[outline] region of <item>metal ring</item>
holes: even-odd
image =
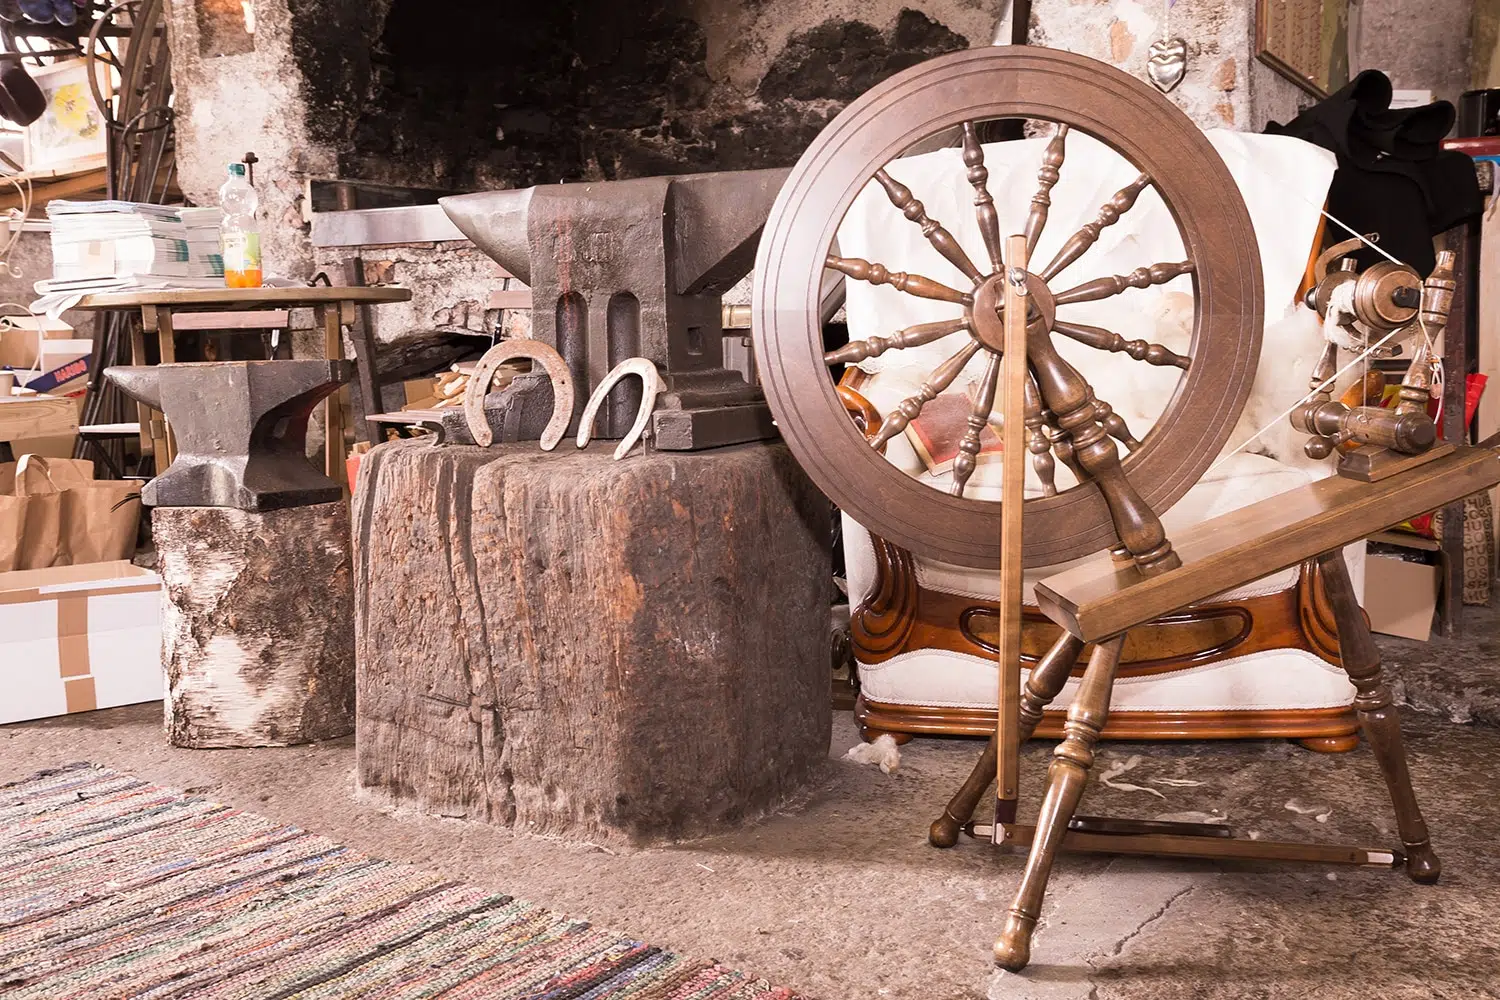
[[[484,408],[484,401],[499,365],[514,358],[526,358],[539,363],[551,380],[554,396],[553,413],[540,439],[540,448],[546,452],[554,449],[565,433],[573,411],[574,391],[568,366],[556,350],[542,341],[529,339],[513,339],[494,345],[482,357],[475,368],[466,387],[463,407],[467,424],[476,443],[486,448],[493,444],[493,435]]]
[[[576,440],[577,447],[581,449],[587,446],[591,438],[592,428],[598,412],[608,394],[623,378],[633,375],[639,376],[643,384],[642,399],[634,422],[613,453],[613,460],[622,459],[643,436],[649,419],[654,410],[658,394],[665,389],[665,385],[654,363],[650,359],[635,357],[621,362],[608,373],[590,396],[581,420]]]

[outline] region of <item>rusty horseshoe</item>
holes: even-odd
[[[642,399],[634,422],[613,453],[614,460],[622,459],[644,435],[649,418],[654,410],[659,393],[665,389],[665,385],[654,363],[650,359],[635,357],[621,362],[608,373],[590,396],[581,420],[576,441],[578,448],[585,448],[589,443],[595,418],[610,390],[623,378],[633,375],[641,377],[643,385]]]
[[[546,452],[554,449],[565,433],[573,412],[574,390],[567,364],[554,348],[541,341],[521,338],[504,341],[493,346],[484,354],[476,366],[465,389],[464,412],[468,427],[478,446],[489,447],[493,442],[493,433],[485,413],[484,400],[490,388],[495,372],[502,363],[515,358],[527,358],[539,364],[549,377],[553,388],[554,402],[552,415],[540,439],[540,448]]]

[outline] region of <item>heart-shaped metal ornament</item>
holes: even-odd
[[[1168,93],[1180,84],[1185,75],[1187,58],[1187,42],[1179,37],[1168,39],[1159,39],[1150,45],[1147,73],[1150,80],[1163,94]]]

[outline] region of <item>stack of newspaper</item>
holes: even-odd
[[[52,225],[53,277],[36,283],[36,291],[41,295],[141,288],[222,288],[225,283],[219,229],[223,211],[217,208],[188,208],[115,201],[77,202],[58,200],[49,203],[46,210]]]

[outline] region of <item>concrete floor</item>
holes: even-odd
[[[976,742],[937,739],[912,742],[894,774],[838,759],[858,738],[849,714],[837,714],[829,764],[805,802],[745,831],[683,846],[623,851],[515,835],[503,830],[392,811],[360,797],[354,789],[352,739],[303,748],[248,751],[185,751],[164,746],[157,706],[141,706],[0,728],[0,783],[61,762],[90,760],[300,825],[366,852],[494,887],[694,955],[712,957],[819,998],[1085,998],[1136,1000],[1177,998],[1500,998],[1500,893],[1494,892],[1500,872],[1500,800],[1492,777],[1500,766],[1500,730],[1411,713],[1406,718],[1412,768],[1446,873],[1438,887],[1416,887],[1399,874],[1367,869],[1255,866],[1069,856],[1056,869],[1031,968],[1021,976],[993,972],[988,955],[1022,862],[975,841],[946,852],[925,845],[925,827],[975,760]],[[1283,741],[1212,744],[1114,744],[1104,747],[1084,802],[1087,813],[1192,819],[1219,816],[1256,837],[1396,844],[1390,810],[1370,753],[1320,756]],[[1024,797],[1034,803],[1050,745],[1037,742],[1026,751]]]

